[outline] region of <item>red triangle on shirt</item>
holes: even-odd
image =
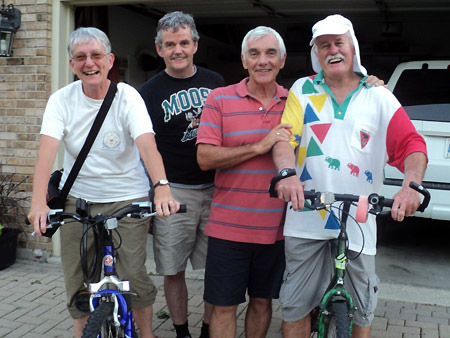
[[[311,125],[311,128],[314,133],[322,144],[327,134],[330,127],[331,127],[331,123],[326,123],[322,124],[319,124]]]

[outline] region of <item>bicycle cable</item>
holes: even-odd
[[[99,221],[92,222],[85,230],[80,241],[80,252],[81,264],[82,270],[86,280],[90,282],[95,277],[99,269],[101,269],[99,263],[99,259],[103,258],[103,254],[102,250],[104,246],[104,242],[103,231],[107,231],[104,227],[104,222],[110,218],[106,218],[106,219]],[[90,230],[92,231],[93,250],[93,254],[92,258],[89,262],[88,252],[87,237]],[[116,250],[120,248],[122,244],[122,238],[120,234],[116,229],[112,229],[117,236],[118,245],[114,245],[114,241],[112,242],[113,250]]]
[[[83,223],[83,234],[80,240],[80,259],[82,271],[86,282],[91,282],[97,272],[98,267],[98,253],[101,248],[99,246],[99,237],[98,230],[96,226],[97,222],[90,224],[85,228]],[[92,231],[92,242],[93,240],[92,248],[94,249],[92,258],[89,262],[88,247],[88,237],[89,231]]]
[[[358,258],[362,253],[365,245],[365,238],[364,233],[361,226],[354,216],[349,212],[347,212],[347,215],[357,226],[361,235],[362,240],[361,249],[353,258],[347,255],[348,259],[350,260],[354,260]],[[344,202],[343,202],[338,206],[340,207],[334,206],[330,206],[332,207],[339,210],[338,217],[334,216],[339,223],[341,218],[342,218],[343,208],[342,206]],[[347,250],[349,250],[349,241],[347,238]],[[350,204],[355,207],[357,207],[354,203]]]

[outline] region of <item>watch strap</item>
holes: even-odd
[[[280,170],[279,174],[273,177],[271,180],[269,188],[269,193],[270,197],[278,197],[278,194],[275,188],[277,182],[285,178],[290,177],[296,175],[296,170],[292,168],[285,168],[281,170]]]
[[[159,186],[162,185],[170,185],[170,183],[166,180],[161,180],[157,182],[153,185],[153,189],[154,189]]]
[[[278,175],[283,177],[281,178],[285,178],[296,175],[296,170],[292,168],[283,168],[279,173]]]

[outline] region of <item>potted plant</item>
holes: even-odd
[[[6,175],[0,174],[0,269],[4,269],[14,263],[16,259],[17,242],[19,233],[21,233],[21,229],[16,227],[21,224],[25,215],[24,204],[28,199],[24,190],[21,189],[21,185],[26,181],[28,177],[18,180],[16,174],[10,174]]]

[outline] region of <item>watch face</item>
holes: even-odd
[[[292,176],[296,174],[295,169],[289,168],[285,168],[280,171],[279,175],[283,177],[287,177]]]
[[[164,180],[160,180],[159,183],[161,185],[165,185],[169,183],[168,180],[162,179]]]
[[[281,172],[281,176],[286,176],[287,174],[287,170],[285,169],[284,168]]]

